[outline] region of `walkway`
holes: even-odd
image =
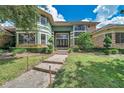
[[[5,85],[4,85],[0,87],[7,88],[43,88],[48,87],[49,83],[49,66],[51,66],[51,70],[52,76],[51,74],[52,79],[52,83],[53,82],[55,75],[56,72],[61,68],[64,63],[67,56],[67,51],[63,50],[59,50],[57,53],[43,62],[36,66],[31,70],[25,73],[13,80],[6,83]]]

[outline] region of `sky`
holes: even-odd
[[[120,10],[124,10],[124,5],[119,5],[121,6],[117,5],[38,5],[39,7],[40,8],[45,11],[49,13],[53,16],[54,21],[72,21],[70,22],[75,21],[85,21],[100,22],[97,26],[97,28],[100,28],[106,25],[111,24],[124,24],[124,14],[120,14]],[[8,22],[2,25],[14,25],[12,24]]]
[[[97,28],[100,28],[108,24],[124,24],[124,14],[120,14],[120,10],[124,9],[124,4],[123,6],[121,5],[122,6],[116,5],[49,5],[45,6],[45,10],[44,8],[41,9],[43,9],[49,13],[53,16],[54,21],[96,21],[101,23],[97,25]]]

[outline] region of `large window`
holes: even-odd
[[[124,43],[124,33],[116,33],[115,35],[116,39],[116,43]]]
[[[20,33],[19,36],[19,44],[27,44],[27,43],[31,44],[35,44],[35,33]]]
[[[45,34],[41,34],[41,44],[46,44],[46,35]]]
[[[46,25],[47,23],[47,18],[46,18],[42,16],[41,17],[41,23],[42,25]]]
[[[57,35],[56,33],[56,38],[59,39],[68,39],[68,34],[66,33],[58,33]]]
[[[75,31],[86,30],[86,26],[84,25],[76,25],[75,27]]]

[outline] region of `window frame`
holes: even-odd
[[[120,43],[124,43],[124,32],[118,32],[116,33],[115,34],[115,43],[122,44]],[[118,35],[118,36],[117,37],[117,35]]]
[[[48,22],[46,17],[41,16],[40,21],[40,22],[42,25],[46,25],[47,23]]]

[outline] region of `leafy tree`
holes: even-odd
[[[105,36],[104,43],[104,47],[106,48],[110,48],[112,43],[112,41],[110,37],[109,36]]]
[[[0,6],[0,23],[4,23],[6,21],[14,23],[14,25],[18,28],[20,28],[26,30],[36,28],[38,20],[38,15],[37,6],[29,5],[25,6],[27,5],[19,6],[13,6],[7,5],[9,6]]]
[[[78,37],[78,44],[79,48],[84,50],[88,50],[92,48],[93,48],[93,43],[92,42],[90,33],[86,33],[88,32],[84,33],[81,33]]]

